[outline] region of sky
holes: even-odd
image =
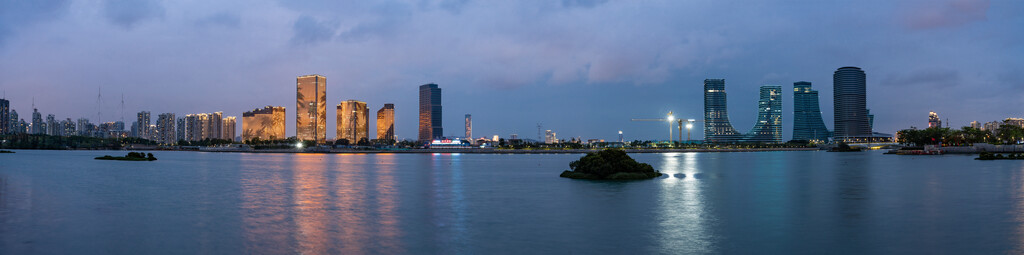
[[[462,136],[464,114],[473,114],[475,137],[512,134],[537,139],[537,124],[558,133],[559,138],[616,139],[620,129],[627,140],[667,139],[667,123],[629,121],[633,118],[660,118],[672,110],[677,118],[702,119],[704,78],[725,78],[730,119],[738,131],[747,132],[756,122],[759,85],[783,85],[784,140],[792,136],[792,83],[809,80],[818,91],[825,124],[832,129],[832,73],[842,66],[860,66],[867,74],[867,103],[875,117],[875,132],[892,133],[912,126],[926,127],[929,110],[954,127],[1024,115],[1024,2],[1008,0],[815,1],[811,0],[670,0],[666,1],[564,0],[485,1],[465,0],[385,1],[283,0],[210,1],[98,0],[0,0],[0,90],[22,118],[30,119],[32,103],[44,114],[55,114],[58,119],[86,117],[93,121],[132,120],[138,111],[184,114],[222,111],[228,117],[268,105],[287,107],[287,135],[295,135],[295,77],[315,73],[327,76],[328,137],[334,137],[335,106],[344,99],[367,101],[372,115],[386,103],[395,103],[397,137],[416,138],[418,85],[435,83],[442,87],[445,135]],[[702,139],[700,124],[692,132],[693,139]]]

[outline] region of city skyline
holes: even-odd
[[[876,117],[873,130],[888,133],[919,124],[921,112],[940,111],[951,128],[1024,115],[1017,100],[1021,95],[1020,61],[1009,56],[1021,55],[1020,35],[1012,30],[1024,22],[1018,13],[1021,3],[1006,1],[938,1],[923,2],[821,3],[766,2],[755,4],[722,3],[592,2],[506,3],[489,6],[474,1],[448,5],[437,3],[360,3],[352,6],[318,2],[288,3],[255,1],[244,5],[227,2],[204,4],[142,1],[121,11],[85,2],[39,2],[2,8],[27,15],[10,17],[0,27],[0,85],[11,105],[28,122],[33,98],[38,109],[61,119],[86,117],[96,124],[127,118],[139,111],[182,114],[215,110],[235,115],[259,105],[289,105],[289,79],[313,72],[335,79],[327,95],[329,105],[347,98],[359,98],[378,108],[384,101],[411,110],[417,96],[405,92],[409,86],[431,82],[446,86],[446,108],[454,110],[442,121],[456,124],[469,109],[478,115],[476,136],[534,133],[536,122],[569,135],[617,140],[617,130],[624,130],[625,139],[661,139],[663,128],[629,122],[630,118],[660,116],[672,110],[681,118],[700,118],[699,80],[715,76],[730,80],[733,124],[744,129],[756,123],[758,86],[806,81],[816,83],[826,126],[833,127],[831,71],[842,66],[858,66],[872,73],[867,77],[868,103]],[[398,138],[415,138],[416,111],[396,111]],[[625,20],[621,27],[586,21],[601,17]],[[600,103],[629,98],[644,98],[628,107]],[[530,17],[519,30],[500,25],[524,17]],[[115,95],[126,94],[126,109],[122,115]],[[438,30],[451,25],[472,23],[467,29]],[[103,104],[97,108],[96,89],[103,87]],[[469,23],[481,15],[494,16],[493,21]],[[652,34],[633,35],[635,26],[643,26]],[[335,129],[333,115],[328,114],[326,130]],[[784,122],[785,140],[789,139],[792,122]],[[718,13],[722,18],[706,22],[706,13]],[[446,136],[458,136],[459,129],[451,125]],[[288,114],[288,129],[294,130],[294,115]],[[803,13],[798,17],[773,15],[786,12]],[[120,20],[117,11],[136,14]],[[937,95],[923,95],[919,91],[943,91]],[[934,103],[960,100],[957,106]],[[61,59],[59,66],[41,59]],[[785,111],[783,119],[792,120],[792,111]],[[615,12],[628,6],[636,12]],[[832,22],[806,22],[817,18]],[[587,111],[571,111],[585,105]],[[784,106],[793,101],[785,96]]]

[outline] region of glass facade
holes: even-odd
[[[427,84],[419,86],[419,130],[418,139],[421,141],[430,141],[434,139],[439,139],[443,137],[442,117],[441,94],[441,90],[437,84]]]
[[[820,108],[818,91],[811,89],[813,83],[802,81],[794,83],[794,123],[792,136],[792,140],[797,140],[823,142],[827,142],[832,135],[825,125],[822,118]]]
[[[368,131],[368,108],[365,102],[353,100],[343,101],[337,105],[336,139],[347,139],[351,144],[355,144],[363,139],[369,140]]]
[[[758,103],[758,118],[756,124],[743,140],[743,142],[762,143],[782,143],[782,87],[775,85],[766,85],[760,87],[760,97]]]
[[[297,139],[307,141],[314,141],[318,143],[323,143],[326,139],[326,77],[319,75],[307,75],[297,77],[296,134]]]
[[[837,69],[834,73],[834,122],[835,128],[834,139],[838,141],[852,141],[866,139],[870,139],[873,135],[866,105],[866,76],[864,71],[857,67],[844,67]]]
[[[251,140],[255,138],[262,140],[276,140],[285,139],[285,107],[279,107],[267,106],[261,109],[256,109],[243,113],[242,122],[243,129],[242,136],[243,141]]]
[[[394,104],[385,104],[381,109],[377,111],[377,139],[388,140],[397,140],[395,136],[394,123]]]
[[[727,99],[725,89],[725,83],[724,79],[706,79],[704,82],[704,136],[705,142],[712,143],[725,143],[738,142],[741,136],[733,127],[729,121],[727,109]]]

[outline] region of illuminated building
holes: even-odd
[[[377,111],[377,139],[386,140],[397,140],[395,136],[394,123],[394,104],[385,104],[382,108]]]
[[[782,90],[781,86],[766,85],[760,87],[760,98],[758,102],[758,118],[756,123],[752,130],[744,137],[743,142],[768,143],[782,143]]]
[[[18,114],[16,110],[11,110],[9,116],[9,122],[8,126],[9,130],[9,133],[14,134],[18,134],[25,133],[25,129],[26,128],[21,125],[22,120],[20,120]]]
[[[151,116],[150,112],[146,111],[142,111],[137,114],[137,130],[136,137],[148,139],[150,138],[151,131],[150,128]]]
[[[221,139],[224,139],[234,141],[236,134],[236,117],[232,116],[222,118],[222,132]]]
[[[727,143],[738,142],[741,136],[733,127],[729,121],[727,109],[727,95],[725,89],[725,83],[724,79],[704,79],[704,136],[705,142],[712,143]]]
[[[1020,127],[1024,128],[1024,119],[1020,118],[1008,118],[1004,120],[1002,124],[1005,125],[1011,125]]]
[[[931,128],[941,128],[942,126],[941,121],[937,113],[933,112],[929,112],[928,121],[928,127]]]
[[[47,114],[46,122],[44,126],[46,131],[45,132],[46,135],[56,136],[60,135],[59,134],[57,130],[59,130],[58,123],[55,119],[55,115],[51,114]]]
[[[866,106],[866,76],[864,71],[857,67],[843,67],[838,69],[834,73],[834,119],[835,129],[834,138],[838,141],[862,140],[873,136],[871,125]]]
[[[307,75],[297,77],[296,137],[300,140],[307,141],[314,141],[318,143],[323,143],[326,139],[326,77],[319,75]]]
[[[187,140],[186,135],[187,126],[186,123],[186,119],[183,117],[179,117],[176,121],[176,133],[175,142],[185,140]]]
[[[173,144],[177,142],[176,128],[175,126],[176,122],[175,113],[164,113],[158,115],[157,123],[156,124],[157,142],[168,145]]]
[[[209,116],[208,114],[189,114],[185,116],[186,122],[186,134],[185,136],[187,141],[199,141],[203,140],[206,132],[207,124]]]
[[[418,139],[421,141],[429,141],[443,137],[442,116],[441,91],[437,84],[426,84],[419,87],[419,130]]]
[[[279,107],[267,106],[261,109],[256,109],[243,113],[242,118],[242,136],[243,142],[257,138],[261,140],[276,140],[285,139],[285,107]]]
[[[992,132],[995,133],[1002,124],[1001,122],[997,121],[991,121],[993,122],[988,122],[984,124],[981,130]]]
[[[77,119],[77,126],[76,135],[81,136],[92,136],[94,130],[93,124],[91,124],[87,118],[81,118]]]
[[[545,143],[548,144],[553,144],[558,143],[557,134],[551,130],[546,130],[545,135]]]
[[[980,129],[982,128],[981,123],[980,123],[977,121],[973,121],[970,123],[970,127],[976,129]]]
[[[811,82],[802,81],[794,83],[794,116],[792,140],[815,141],[821,142],[826,141],[831,137],[831,133],[824,124],[820,109],[818,91],[811,88]]]
[[[38,109],[34,108],[33,107],[32,119],[30,127],[30,134],[44,134],[45,130],[43,121],[41,113],[38,112]]]
[[[465,117],[465,137],[470,140],[472,140],[472,118],[471,114],[466,114]]]
[[[11,133],[11,123],[10,116],[9,101],[5,99],[0,99],[0,134],[6,134]]]
[[[222,134],[223,120],[222,112],[215,112],[211,114],[209,113],[205,114],[206,116],[204,124],[203,135],[203,139],[221,139]]]
[[[365,102],[354,100],[341,101],[337,106],[336,140],[345,139],[351,144],[355,144],[364,139],[369,139],[368,134],[368,109]]]

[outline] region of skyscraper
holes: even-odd
[[[866,139],[872,137],[871,123],[869,123],[868,112],[866,106],[866,76],[864,71],[857,67],[844,67],[837,69],[834,73],[834,115],[835,131],[834,136],[837,141],[845,141]]]
[[[385,104],[382,108],[377,111],[377,139],[384,140],[397,140],[395,136],[394,123],[394,104]]]
[[[207,132],[207,123],[209,118],[209,114],[189,114],[185,116],[186,122],[186,134],[185,136],[187,141],[200,141],[206,138],[205,136]]]
[[[261,109],[256,109],[249,111],[243,113],[242,124],[243,128],[242,137],[243,141],[248,141],[257,138],[261,140],[276,140],[285,139],[285,107],[279,107],[267,106]]]
[[[175,143],[177,143],[177,141],[187,140],[186,135],[188,134],[186,133],[187,127],[186,122],[186,118],[182,117],[178,117],[176,121]]]
[[[42,117],[41,113],[38,112],[38,109],[34,108],[33,107],[32,120],[30,128],[31,129],[30,133],[33,134],[44,134],[45,132],[45,128]]]
[[[142,111],[137,114],[137,125],[138,130],[137,137],[149,139],[151,135],[150,125],[151,119],[151,115],[149,111]]]
[[[931,128],[940,128],[942,127],[941,120],[937,114],[938,113],[933,112],[929,112],[928,123],[928,127]]]
[[[227,140],[234,141],[236,134],[236,117],[232,116],[227,116],[222,119],[221,135],[221,139],[225,139]]]
[[[980,123],[977,121],[973,121],[970,123],[970,127],[976,129],[980,129],[982,128],[981,123]]]
[[[55,136],[59,135],[58,130],[59,130],[58,123],[55,118],[55,115],[51,114],[48,114],[46,120],[44,127],[45,127],[45,134],[48,135]]]
[[[158,118],[156,126],[158,136],[157,140],[159,143],[168,145],[177,143],[176,127],[175,129],[176,119],[174,113],[164,113],[158,115]]]
[[[19,118],[18,114],[16,110],[12,110],[10,111],[8,127],[9,127],[9,133],[14,134],[20,134],[25,132],[24,128],[20,123],[22,122]]]
[[[319,75],[306,75],[297,77],[297,83],[296,132],[297,139],[307,141],[314,141],[318,143],[323,143],[326,139],[326,77]]]
[[[758,118],[756,124],[743,140],[745,142],[768,143],[782,143],[782,90],[781,86],[773,85],[765,85],[760,87],[760,97],[758,103]]]
[[[738,142],[741,136],[733,127],[729,121],[727,109],[727,95],[725,89],[725,83],[724,79],[704,79],[704,136],[705,142],[712,143],[721,143]]]
[[[204,114],[207,115],[204,123],[205,127],[204,128],[203,139],[222,139],[223,116],[223,112],[215,112],[211,114]]]
[[[443,137],[442,117],[441,90],[437,84],[432,83],[419,86],[419,132],[418,139],[421,141],[428,141]]]
[[[471,114],[466,114],[465,117],[465,136],[468,140],[472,141],[473,136],[472,135],[472,118]]]
[[[336,140],[345,139],[351,144],[355,144],[364,139],[369,139],[368,132],[368,109],[365,102],[354,100],[341,101],[337,106]]]
[[[824,123],[821,115],[818,91],[811,88],[812,82],[801,81],[794,83],[794,116],[792,140],[815,141],[822,142],[827,141],[831,135]]]
[[[0,134],[6,134],[11,133],[10,129],[11,124],[10,117],[9,101],[5,99],[0,99]]]

